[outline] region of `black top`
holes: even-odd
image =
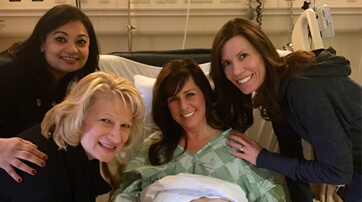
[[[62,101],[66,94],[68,84],[73,76],[69,74],[56,83],[51,73],[47,70],[45,61],[40,64],[25,62],[20,60],[16,60],[9,54],[2,53],[0,56],[0,131],[0,137],[13,137],[28,128],[41,122],[45,114],[54,104]]]
[[[106,193],[110,191],[110,187],[105,180],[101,177],[99,167],[99,160],[93,160],[89,161],[81,145],[74,147],[68,146],[66,151],[62,150],[58,150],[58,147],[52,139],[48,140],[41,135],[40,130],[40,125],[36,125],[20,134],[19,137],[29,140],[38,145],[39,149],[48,155],[47,165],[42,168],[34,164],[30,165],[37,170],[37,174],[33,176],[25,173],[17,169],[17,172],[23,179],[23,183],[18,183],[11,178],[4,170],[0,169],[0,202],[10,201],[17,202],[25,202],[62,201],[82,202],[95,201],[96,196]]]
[[[362,88],[348,77],[351,72],[349,61],[342,57],[335,55],[335,51],[330,48],[320,53],[317,58],[317,63],[307,68],[303,68],[295,72],[291,76],[284,79],[281,84],[280,93],[281,103],[284,108],[288,109],[289,113],[284,122],[280,123],[273,122],[274,131],[278,138],[281,155],[270,152],[264,149],[261,151],[257,159],[257,166],[278,172],[293,180],[298,180],[292,183],[308,182],[319,183],[325,183],[337,185],[344,184],[349,184],[352,177],[353,172],[361,173],[361,154],[362,92]],[[301,137],[313,146],[318,160],[311,161],[304,159],[301,141]],[[295,76],[304,77],[299,79],[293,79]]]

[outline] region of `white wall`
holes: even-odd
[[[131,0],[139,2],[130,4],[131,25],[135,25],[136,29],[132,31],[132,51],[181,49],[183,42],[187,8],[188,4],[183,0],[178,0],[174,3],[157,3],[163,0]],[[362,84],[361,62],[362,38],[362,0],[317,0],[318,5],[326,3],[330,6],[335,33],[335,37],[322,39],[325,47],[332,46],[337,49],[337,53],[346,56],[351,62],[353,70],[351,78]],[[228,20],[237,17],[246,17],[247,0],[226,0],[229,3],[220,3],[225,0],[212,0],[212,3],[191,3],[185,48],[210,48],[214,37],[219,28]],[[101,0],[81,0],[88,2],[81,4],[82,8],[92,21],[96,31],[101,48],[101,52],[104,54],[116,51],[128,51],[128,33],[126,28],[128,24],[128,0],[109,0],[109,3],[100,3]],[[26,38],[31,32],[36,22],[46,10],[60,3],[55,3],[56,0],[39,2],[33,2],[29,0],[21,0],[21,2],[12,2],[0,0],[0,51],[5,49],[15,42]],[[289,42],[290,1],[280,0],[267,0],[263,12],[262,29],[266,32],[277,48],[281,49]],[[294,22],[302,11],[301,7],[303,0],[294,1],[293,18]],[[75,5],[75,0],[62,0],[66,3]],[[253,8],[258,4],[253,0]],[[240,1],[232,4],[231,1]]]

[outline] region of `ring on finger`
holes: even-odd
[[[241,145],[241,148],[238,150],[242,153],[244,153],[244,145]]]

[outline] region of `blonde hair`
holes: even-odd
[[[122,148],[122,150],[129,148],[134,144],[135,140],[139,138],[142,132],[142,124],[145,108],[139,92],[135,87],[133,83],[124,78],[116,76],[115,74],[105,71],[99,71],[92,73],[80,80],[79,82],[65,99],[64,101],[56,105],[46,113],[41,125],[42,129],[42,134],[47,138],[52,137],[55,142],[59,147],[59,149],[65,149],[68,145],[73,146],[77,146],[80,142],[82,134],[81,127],[88,110],[93,104],[93,100],[100,96],[110,96],[123,101],[125,105],[129,105],[133,113],[131,132],[129,138]]]

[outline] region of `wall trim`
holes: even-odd
[[[131,8],[131,23],[137,27],[132,33],[136,36],[154,36],[175,35],[180,36],[184,34],[184,27],[186,12],[186,8]],[[200,35],[213,36],[221,26],[227,20],[234,17],[246,17],[246,8],[192,8],[190,11],[190,18],[188,30],[188,35]],[[25,36],[29,35],[38,19],[48,10],[44,8],[12,8],[10,9],[0,9],[0,37],[19,36]],[[98,35],[103,36],[123,36],[128,34],[126,27],[128,23],[128,8],[83,8],[84,12],[90,17]],[[362,7],[332,7],[331,12],[334,25],[334,29],[336,33],[348,33],[346,32],[360,33],[362,28],[362,24],[361,20],[354,20],[362,18]],[[288,33],[290,12],[288,8],[264,8],[262,27],[267,34],[284,34]],[[293,14],[294,22],[298,17],[303,9],[295,8]],[[201,27],[199,25],[208,20],[214,23],[206,23]],[[19,26],[19,19],[21,19],[23,26]]]
[[[131,17],[153,17],[176,16],[185,16],[187,9],[185,8],[131,8]],[[246,12],[247,8],[224,8],[220,9],[216,8],[191,8],[190,11],[190,16],[236,16],[242,14]],[[0,17],[40,17],[49,9],[45,8],[9,8],[7,9],[0,9]],[[89,17],[101,16],[105,17],[116,16],[128,16],[128,8],[84,8],[82,9]],[[362,15],[362,7],[331,7],[331,15]],[[267,16],[288,15],[290,14],[289,8],[264,8],[263,15]],[[302,9],[298,8],[294,8],[293,12],[296,17],[302,13]]]

